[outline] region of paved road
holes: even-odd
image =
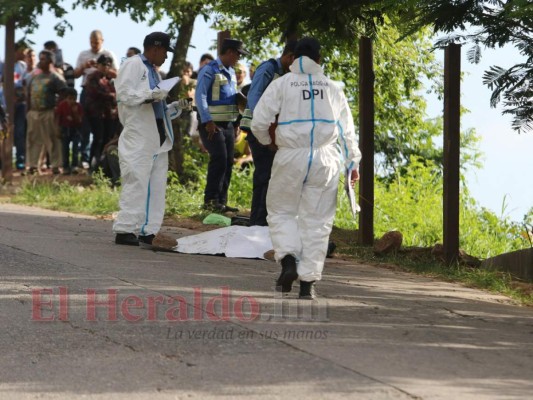
[[[0,203],[0,399],[203,399],[218,398],[269,399],[469,399],[533,399],[533,309],[511,305],[506,298],[414,275],[338,260],[328,263],[326,277],[319,286],[320,301],[300,302],[292,294],[282,299],[274,295],[271,287],[278,267],[272,262],[164,253],[113,245],[111,222]],[[165,230],[177,237],[193,233],[183,229]]]

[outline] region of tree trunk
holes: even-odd
[[[188,13],[184,13],[180,21],[180,25],[178,31],[178,36],[170,69],[167,76],[168,78],[180,76],[185,62],[193,31],[195,19],[199,14],[199,10],[194,9]],[[183,138],[185,134],[185,125],[181,118],[176,118],[172,123],[174,134],[174,142],[173,147],[169,153],[169,170],[177,173],[181,180],[183,176]],[[173,89],[169,96],[169,102],[177,100],[177,94]],[[188,118],[185,114],[183,117]]]
[[[6,102],[8,118],[8,127],[6,135],[1,138],[2,178],[3,182],[12,182],[12,168],[14,123],[13,125],[15,111],[14,100],[15,95],[14,90],[14,65],[15,61],[14,57],[15,31],[15,20],[11,16],[6,23],[5,46],[5,58],[4,93],[4,97]]]
[[[180,21],[178,32],[178,35],[172,60],[170,69],[167,76],[170,77],[181,76],[182,69],[185,62],[193,32],[195,20],[199,14],[199,10],[192,10],[188,13],[185,13]]]
[[[360,70],[359,81],[359,109],[360,145],[362,156],[360,166],[359,201],[361,209],[359,217],[359,244],[366,246],[372,246],[374,242],[374,221],[373,217],[374,209],[374,165],[375,143],[375,127],[374,90],[375,78],[373,64],[373,52],[372,39],[365,37],[361,37],[359,41],[359,56],[360,62],[359,66]]]

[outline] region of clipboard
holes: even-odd
[[[174,77],[172,78],[166,79],[159,82],[159,83],[155,86],[161,89],[166,91],[170,91],[178,82],[181,79],[178,77]]]

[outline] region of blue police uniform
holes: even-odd
[[[275,79],[283,74],[283,69],[279,58],[268,60],[259,65],[253,77],[252,83],[247,98],[247,107],[243,115],[241,122],[241,129],[248,131],[247,138],[253,159],[255,168],[253,178],[253,189],[250,219],[250,226],[254,225],[267,226],[267,215],[266,198],[275,152],[269,148],[260,144],[251,131],[250,127],[254,109],[263,93],[270,83]]]
[[[208,167],[206,187],[204,193],[204,201],[205,205],[225,206],[227,202],[227,195],[232,173],[235,136],[233,124],[236,120],[239,114],[236,104],[236,96],[237,90],[235,73],[233,67],[225,67],[219,58],[204,66],[199,72],[195,96],[200,122],[199,130],[201,139],[210,156]],[[205,126],[208,121],[213,121],[217,126],[217,131],[210,141]]]

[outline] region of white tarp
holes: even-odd
[[[273,249],[270,237],[268,227],[258,226],[247,227],[243,226],[230,226],[190,236],[182,237],[177,240],[177,245],[173,250],[180,253],[197,254],[225,254],[226,257],[237,258],[260,258],[264,259],[264,253]]]

